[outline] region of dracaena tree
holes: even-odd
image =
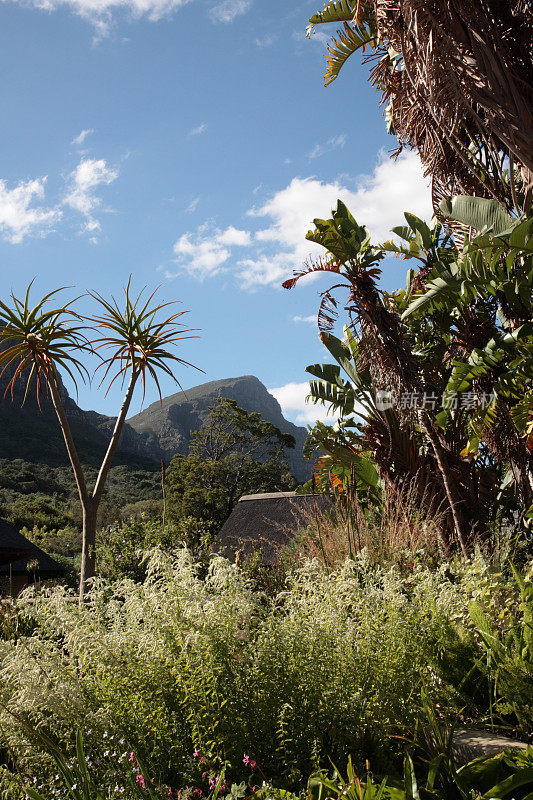
[[[180,384],[171,368],[176,364],[192,366],[170,349],[183,339],[191,338],[190,331],[178,320],[186,311],[167,312],[174,302],[158,302],[154,300],[155,292],[146,297],[144,289],[138,295],[131,295],[131,278],[124,290],[122,303],[113,298],[107,300],[94,291],[88,293],[96,305],[96,313],[90,316],[74,311],[75,299],[54,309],[49,307],[64,289],[52,291],[34,305],[30,303],[31,283],[22,300],[12,293],[10,302],[0,302],[0,377],[9,376],[6,392],[13,398],[16,381],[25,380],[24,401],[34,384],[39,408],[44,395],[49,396],[58,419],[73,472],[82,509],[82,554],[79,593],[80,603],[84,598],[88,579],[95,575],[95,548],[97,515],[107,479],[136,386],[141,383],[144,398],[147,379],[153,379],[161,401],[159,374],[165,374]],[[63,371],[75,382],[88,379],[90,374],[81,359],[84,354],[97,355],[99,362],[94,374],[99,378],[99,387],[107,386],[106,394],[117,380],[126,388],[123,401],[93,488],[88,486],[85,472],[78,453],[64,405],[59,372]]]

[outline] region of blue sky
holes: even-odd
[[[0,232],[1,294],[20,293],[36,275],[36,294],[64,285],[117,295],[132,272],[136,288],[161,286],[160,298],[180,300],[200,338],[184,343],[180,355],[201,367],[206,375],[185,369],[177,374],[183,386],[244,374],[255,374],[278,396],[287,417],[302,424],[320,414],[304,406],[306,365],[327,359],[313,323],[324,278],[286,292],[279,285],[313,250],[304,237],[314,216],[325,217],[339,195],[379,239],[401,219],[402,209],[430,216],[429,196],[416,157],[409,153],[393,163],[387,156],[395,141],[386,135],[376,97],[357,58],[348,63],[335,84],[324,89],[324,33],[305,39],[306,19],[321,5],[320,0],[290,4],[277,0],[4,0],[0,1],[0,44],[2,125],[0,129]],[[118,387],[108,394],[81,386],[79,405],[113,415],[121,401]],[[404,284],[405,263],[388,262],[384,285],[391,287]],[[169,380],[161,382],[165,395],[176,390]],[[155,390],[149,389],[145,404],[155,400]],[[130,413],[141,409],[138,395]]]

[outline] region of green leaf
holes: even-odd
[[[504,232],[513,224],[514,220],[500,203],[492,199],[468,196],[457,196],[443,200],[439,206],[440,213],[444,216],[481,232],[489,231],[496,235]]]
[[[406,800],[420,800],[420,796],[418,791],[418,787],[415,774],[414,767],[411,757],[407,754],[404,764],[404,784]]]
[[[328,45],[327,68],[324,78],[324,83],[326,87],[336,80],[342,68],[351,55],[360,49],[364,52],[368,46],[374,47],[377,40],[373,26],[368,28],[362,25],[358,26],[352,26],[348,22],[344,22],[344,29],[337,31],[337,39],[333,37]]]
[[[522,786],[533,785],[533,768],[525,768],[517,771],[509,777],[490,789],[483,797],[487,799],[498,797],[504,798],[510,794],[509,793]]]
[[[352,2],[352,0],[332,0],[325,6],[323,10],[313,15],[309,20],[311,25],[315,25],[324,23],[349,21],[353,19],[356,10],[357,2]]]

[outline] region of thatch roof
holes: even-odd
[[[0,518],[0,579],[12,575],[18,575],[33,576],[43,579],[60,577],[64,575],[64,568],[50,556],[33,543],[28,540],[13,527]]]
[[[24,537],[11,525],[4,520],[0,518],[0,566],[9,564],[30,554],[33,550],[34,545]]]
[[[323,495],[297,495],[292,492],[249,495],[242,496],[218,534],[217,544],[221,554],[231,558],[239,550],[249,553],[256,551],[260,551],[262,563],[271,564],[277,561],[280,549],[289,542],[298,531],[307,528],[317,514],[321,515],[331,507],[330,499]]]

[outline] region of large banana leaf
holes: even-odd
[[[376,42],[376,35],[375,31],[362,25],[352,26],[348,22],[344,22],[343,29],[337,31],[337,38],[333,37],[328,45],[327,68],[324,78],[324,82],[326,87],[330,85],[338,76],[342,68],[350,56],[361,48],[364,53],[368,46],[373,47]]]
[[[318,218],[314,219],[315,230],[307,233],[306,238],[322,246],[331,253],[342,263],[358,258],[360,252],[370,241],[370,233],[367,227],[359,226],[342,201],[338,200],[336,209],[332,210],[332,218],[328,220]]]
[[[509,229],[514,221],[501,204],[495,200],[479,197],[459,195],[442,201],[439,206],[439,210],[443,216],[481,232],[489,231],[496,235],[500,234]]]
[[[464,280],[462,276],[455,275],[447,268],[443,265],[439,265],[441,268],[439,275],[427,283],[425,293],[416,297],[406,310],[402,313],[402,319],[405,319],[415,312],[425,310],[431,307],[438,307],[444,303],[448,298],[454,298],[460,291]]]

